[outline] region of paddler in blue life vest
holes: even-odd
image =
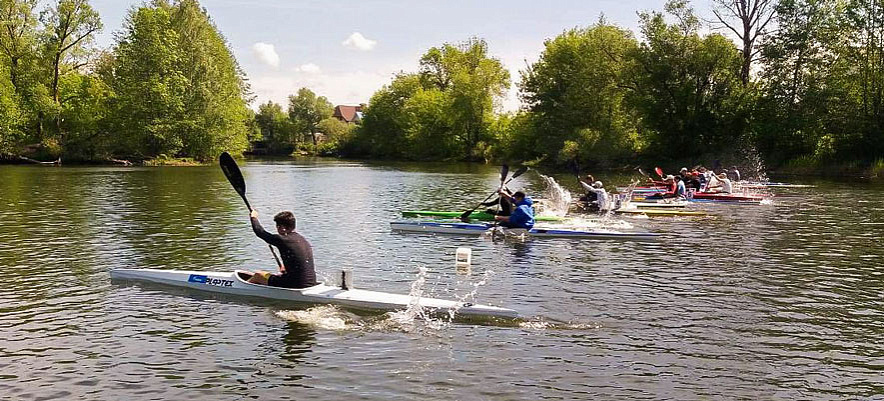
[[[267,233],[259,223],[257,210],[250,213],[250,219],[253,230],[258,237],[279,250],[283,265],[279,267],[279,274],[274,274],[264,271],[255,272],[248,281],[250,283],[289,288],[304,288],[313,286],[317,284],[314,266],[314,259],[311,245],[302,235],[296,232],[296,219],[293,213],[289,211],[283,211],[274,216],[278,234]]]
[[[521,228],[529,230],[534,226],[534,212],[532,207],[533,203],[530,197],[527,197],[524,192],[520,191],[510,194],[505,188],[498,191],[501,197],[511,201],[514,208],[509,216],[495,216],[495,220],[499,221],[501,226],[509,228]]]

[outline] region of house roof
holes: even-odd
[[[349,123],[354,121],[358,119],[357,117],[361,117],[362,110],[362,106],[355,106],[337,105],[334,110],[333,116],[341,120]]]

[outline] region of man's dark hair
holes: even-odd
[[[513,194],[513,197],[525,198],[526,197],[525,193],[521,191],[518,191]]]
[[[296,219],[293,213],[289,211],[282,211],[274,216],[274,221],[277,226],[290,230],[294,230],[296,227]]]

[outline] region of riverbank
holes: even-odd
[[[856,162],[838,164],[832,163],[821,163],[810,158],[801,158],[786,163],[778,168],[772,170],[771,173],[786,176],[808,176],[831,177],[846,177],[866,179],[879,179],[884,178],[884,158],[879,159],[870,164],[864,164]]]
[[[884,178],[884,157],[869,165],[856,162],[837,164],[821,163],[808,158],[789,161],[781,166],[764,171],[768,175],[806,177],[845,177],[874,180]],[[191,158],[168,157],[163,155],[155,158],[139,160],[120,159],[84,160],[58,158],[54,160],[44,160],[18,155],[1,155],[0,165],[19,165],[36,164],[50,166],[68,165],[85,166],[137,166],[158,167],[169,166],[176,167],[213,165],[215,160],[201,161]],[[382,162],[422,163],[430,165],[444,163],[440,161],[427,161],[417,162],[404,160],[382,159],[359,159],[339,157],[300,155],[248,155],[243,158],[255,159],[294,160],[316,157],[333,160],[343,160],[369,163]],[[584,167],[578,173],[582,174],[606,171],[623,173],[637,170],[639,165],[645,166],[644,173],[654,175],[654,164],[637,160],[634,164],[622,165],[617,167],[595,168]],[[559,166],[526,162],[522,164],[538,169],[571,173]],[[665,163],[663,169],[667,174],[675,172],[679,168],[670,166],[693,165],[689,163]],[[747,174],[751,169],[738,164],[739,168]],[[493,161],[479,164],[495,164],[500,163]],[[732,164],[724,163],[724,167]],[[458,163],[471,163],[469,162],[454,162]]]

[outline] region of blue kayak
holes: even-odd
[[[626,233],[607,231],[587,231],[560,229],[534,228],[530,230],[505,228],[488,223],[452,223],[430,222],[391,222],[391,229],[398,231],[464,235],[479,235],[494,229],[502,230],[504,234],[513,236],[524,235],[535,237],[545,237],[591,239],[650,240],[654,240],[660,235],[653,233]]]

